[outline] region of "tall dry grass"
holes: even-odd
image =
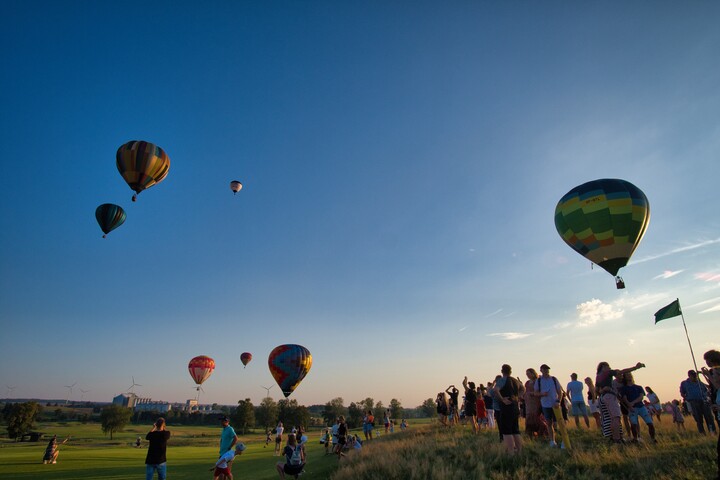
[[[574,448],[570,451],[551,448],[545,440],[532,441],[524,437],[524,451],[518,456],[508,456],[498,441],[497,431],[484,431],[475,436],[468,427],[449,428],[432,425],[390,435],[365,443],[361,452],[353,452],[343,460],[331,479],[376,480],[399,479],[448,480],[470,479],[515,480],[560,479],[589,480],[607,479],[700,480],[716,478],[716,437],[699,435],[695,430],[679,433],[667,422],[657,425],[658,443],[614,445],[602,438],[598,430],[570,430],[570,437]],[[649,439],[645,428],[644,437]]]

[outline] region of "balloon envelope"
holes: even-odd
[[[238,181],[234,181],[230,182],[230,187],[233,192],[236,193],[242,189],[242,183]]]
[[[131,141],[119,147],[116,156],[116,164],[119,172],[130,187],[136,194],[162,181],[168,175],[170,164],[169,157],[163,149],[152,143],[144,141]]]
[[[188,365],[189,373],[197,385],[200,385],[209,378],[215,368],[215,361],[210,357],[202,355],[193,358]]]
[[[286,398],[293,392],[308,373],[312,365],[312,356],[306,348],[300,345],[292,344],[286,344],[279,346],[272,350],[268,359],[268,363],[270,371]]]
[[[126,214],[120,206],[113,204],[102,204],[96,208],[95,217],[102,231],[107,234],[118,227],[123,224],[126,219]]]
[[[555,226],[562,239],[574,250],[613,275],[617,275],[619,269],[625,266],[640,242],[649,224],[650,212],[648,199],[641,190],[629,182],[618,179],[600,179],[577,186],[564,195],[558,203],[555,212]]]
[[[246,366],[252,359],[252,354],[248,352],[245,352],[241,354],[240,358],[242,363]]]

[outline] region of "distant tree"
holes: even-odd
[[[5,403],[1,412],[0,411],[1,418],[2,416],[3,421],[7,422],[12,412],[13,408],[13,404],[12,404],[8,402],[6,403]]]
[[[342,397],[336,397],[325,404],[323,412],[323,417],[328,424],[332,424],[337,417],[341,415],[345,416],[347,414],[347,410],[344,405],[344,401]]]
[[[9,438],[16,440],[31,430],[37,417],[42,410],[42,406],[35,402],[31,401],[31,402],[18,403],[12,405],[12,409],[7,420],[7,429]]]
[[[60,421],[66,419],[66,416],[61,408],[56,408],[58,409],[55,409],[53,413],[54,413],[56,420]]]
[[[246,398],[245,400],[239,400],[238,405],[231,416],[232,425],[237,429],[241,429],[244,436],[247,428],[255,427],[255,412],[254,407],[250,399]]]
[[[364,400],[359,402],[358,401],[358,406],[364,411],[362,412],[366,412],[369,410],[373,410],[375,406],[374,399],[370,397],[369,397]]]
[[[273,428],[276,424],[278,419],[278,404],[270,397],[265,397],[256,409],[256,424],[262,426],[266,429],[272,426]]]
[[[110,405],[102,409],[100,416],[102,432],[110,435],[110,439],[112,440],[114,432],[121,432],[130,420],[133,412],[130,408],[119,406],[121,405]]]
[[[431,418],[435,416],[436,412],[436,406],[435,401],[431,398],[427,398],[422,404],[419,408],[421,409],[424,416]]]
[[[362,420],[364,416],[365,412],[361,406],[363,405],[353,402],[348,406],[348,414],[346,419],[347,423],[350,428],[356,428],[362,424]]]
[[[394,398],[390,402],[390,406],[389,406],[391,413],[391,419],[399,419],[403,418],[403,408],[400,401]]]
[[[376,420],[376,424],[382,424],[383,416],[384,418],[385,408],[382,402],[383,401],[378,401],[375,406],[373,410],[373,415],[375,416]]]
[[[310,413],[306,407],[298,405],[297,400],[293,399],[281,399],[278,403],[278,417],[283,423],[286,428],[289,429],[293,426],[308,426],[310,422]]]

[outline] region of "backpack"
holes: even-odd
[[[289,461],[290,465],[301,465],[302,463],[302,456],[301,458],[302,447],[298,444],[293,451]]]
[[[557,378],[555,376],[551,376],[551,378],[556,388],[556,390],[558,390],[562,391],[562,390],[559,385]],[[542,391],[542,386],[541,381],[542,377],[540,376],[539,376],[536,381],[535,385],[539,391]]]

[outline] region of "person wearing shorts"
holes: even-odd
[[[214,466],[209,469],[215,472],[213,475],[214,480],[218,480],[224,477],[226,479],[233,480],[233,476],[231,470],[233,461],[235,457],[242,454],[246,447],[243,443],[237,443],[234,449],[222,454]]]
[[[613,387],[613,377],[623,375],[644,367],[645,365],[639,362],[635,366],[620,370],[616,369],[611,369],[608,362],[599,362],[597,369],[597,374],[595,384],[597,392],[601,400],[608,412],[610,419],[610,425],[612,440],[616,443],[622,443],[621,422],[622,413],[616,392]]]
[[[567,385],[567,389],[568,395],[571,401],[571,414],[575,420],[576,427],[580,429],[580,424],[579,417],[582,415],[588,429],[590,425],[587,408],[585,402],[583,392],[583,383],[579,381],[576,373],[571,373],[571,381]]]
[[[275,450],[274,455],[280,455],[280,452],[282,440],[282,436],[284,429],[282,422],[279,422],[277,426],[276,427],[275,446]]]
[[[622,402],[626,405],[629,412],[629,419],[631,426],[632,437],[635,442],[639,441],[638,432],[639,434],[639,426],[638,417],[641,417],[648,427],[650,436],[653,442],[656,443],[655,436],[655,429],[652,418],[643,402],[643,398],[645,394],[643,387],[635,384],[633,376],[630,372],[624,375],[624,385],[620,390],[620,397]]]
[[[541,375],[535,382],[534,387],[536,396],[540,397],[540,401],[543,415],[547,423],[548,429],[549,442],[552,447],[558,446],[555,440],[555,430],[554,426],[557,420],[554,414],[553,407],[558,406],[562,393],[559,383],[555,377],[550,375],[550,368],[547,364],[540,365]]]

